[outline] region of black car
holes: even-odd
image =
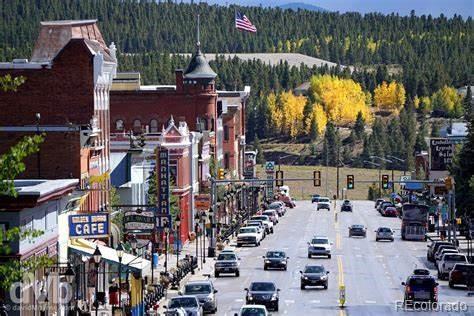
[[[433,276],[429,275],[429,270],[420,269],[414,271],[414,274],[408,277],[406,282],[400,283],[405,286],[404,301],[404,305],[407,307],[413,307],[414,303],[419,302],[429,302],[434,303],[438,301],[438,284]]]
[[[246,304],[254,304],[263,305],[267,307],[267,309],[277,311],[279,310],[279,295],[280,289],[276,288],[275,284],[272,282],[252,282],[249,287],[250,288],[245,288],[246,294]]]
[[[306,265],[303,271],[300,271],[301,276],[300,287],[303,291],[307,286],[323,286],[326,290],[328,287],[328,276],[329,272],[321,265]]]
[[[341,206],[341,212],[346,212],[344,211],[351,212],[352,212],[353,209],[352,204],[349,200],[344,200],[342,205]]]
[[[316,203],[319,202],[320,195],[318,194],[313,194],[312,197],[312,203]]]
[[[367,235],[367,231],[364,225],[359,225],[355,224],[349,227],[349,237],[358,236],[362,237],[366,237]]]
[[[285,252],[281,251],[268,251],[264,257],[263,255],[264,263],[264,270],[271,268],[287,270],[287,264],[289,257],[287,257]]]

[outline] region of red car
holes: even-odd
[[[397,211],[396,207],[389,206],[384,209],[382,214],[384,215],[382,216],[396,217],[397,215]]]

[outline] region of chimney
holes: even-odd
[[[183,77],[184,79],[183,73],[183,69],[177,69],[175,70],[176,86],[176,91],[182,91],[183,89]]]

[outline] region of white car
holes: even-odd
[[[436,253],[435,258],[435,266],[437,267],[439,262],[442,258],[444,254],[451,253],[458,253],[460,252],[456,249],[452,249],[448,248],[450,249],[444,249],[439,252]]]
[[[267,234],[273,233],[273,227],[274,226],[270,227],[268,222],[260,220],[251,219],[251,220],[246,221],[246,223],[260,223],[264,227],[266,235]]]
[[[266,231],[263,222],[259,221],[247,221],[244,227],[256,227],[262,235],[262,240],[265,239],[266,235]]]
[[[279,221],[279,216],[277,211],[275,210],[268,209],[264,211],[263,210],[262,215],[266,215],[270,217],[269,218],[273,223],[275,226]]]
[[[328,209],[326,210],[330,211],[330,199],[326,197],[320,197],[318,202],[317,203],[316,210],[324,209]]]
[[[308,244],[308,258],[311,258],[313,256],[327,256],[330,260],[331,256],[331,246],[332,244],[326,236],[314,236]]]
[[[269,216],[265,215],[254,215],[256,216],[252,216],[250,220],[259,220],[263,221],[266,227],[268,227],[269,232],[273,233],[274,229],[273,230],[274,225],[272,221],[270,220]]]
[[[265,306],[263,305],[243,305],[240,310],[239,313],[235,313],[234,316],[267,316],[269,315],[267,310]]]
[[[237,235],[237,247],[239,247],[246,244],[252,244],[256,246],[259,246],[262,239],[262,233],[260,233],[256,227],[241,227]]]
[[[460,263],[468,263],[467,257],[463,254],[455,253],[454,254],[448,253],[449,254],[444,254],[440,261],[438,263],[438,279],[442,280],[443,279],[449,275],[449,273],[453,268],[455,264]]]

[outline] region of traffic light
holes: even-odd
[[[279,187],[283,186],[284,184],[283,180],[284,176],[282,175],[284,175],[283,171],[279,170],[277,171],[276,172],[276,186]]]
[[[354,175],[347,175],[347,189],[349,190],[353,190],[354,188]]]
[[[384,190],[389,188],[389,175],[382,175],[382,187]]]
[[[317,187],[321,186],[321,172],[317,170],[315,171],[313,171],[313,178],[314,186]]]
[[[218,179],[220,180],[224,180],[225,178],[225,173],[223,168],[219,168],[218,171]]]

